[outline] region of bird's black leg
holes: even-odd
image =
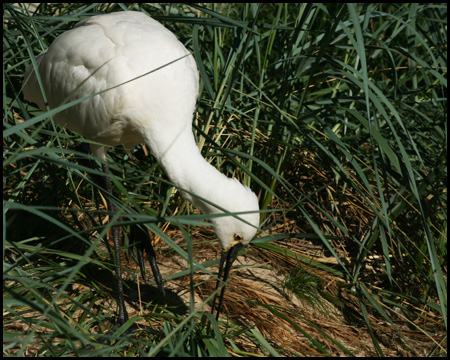
[[[136,242],[136,246],[139,264],[142,276],[146,283],[145,266],[144,268],[143,254],[144,250],[146,253],[158,288],[163,297],[165,296],[164,283],[157,264],[156,261],[156,254],[152,245],[150,237],[147,232],[136,225],[131,226],[130,236]]]
[[[124,324],[128,319],[128,314],[125,305],[124,296],[124,292],[122,278],[122,274],[121,259],[120,255],[121,251],[121,246],[119,241],[120,233],[120,229],[116,226],[112,226],[112,232],[114,245],[115,257],[116,273],[118,285],[119,299],[119,314],[118,321],[120,325]],[[111,181],[109,175],[110,175],[109,166],[106,164],[102,164],[102,168],[105,175],[105,185],[107,192],[111,195],[113,194],[112,189]],[[107,201],[110,214],[110,218],[116,213],[117,209],[113,203],[107,197]]]
[[[216,285],[214,298],[213,299],[211,307],[211,314],[214,315],[215,306],[217,298],[217,296],[219,292],[218,290],[221,283],[222,274],[223,270],[224,262],[225,264],[226,255],[224,251],[223,250],[221,255],[218,272]]]
[[[240,242],[232,247],[226,252],[222,252],[222,256],[221,257],[219,266],[218,279],[216,285],[216,290],[215,288],[216,293],[213,299],[211,310],[211,314],[214,315],[214,309],[218,292],[218,288],[222,282],[223,286],[219,297],[219,301],[216,314],[216,320],[218,320],[220,312],[223,302],[225,290],[225,284],[228,278],[230,271],[239,251],[243,246]]]

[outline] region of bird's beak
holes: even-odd
[[[222,283],[223,285],[219,298],[219,301],[216,314],[216,320],[218,320],[223,301],[225,291],[225,287],[230,271],[239,251],[243,246],[242,239],[239,235],[235,235],[232,243],[227,250],[222,252],[222,255],[220,260],[218,278],[216,286],[216,293],[213,299],[211,310],[211,314],[213,315],[219,287]]]

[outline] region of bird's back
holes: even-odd
[[[71,30],[64,33],[55,40],[48,50],[38,56],[37,60],[39,71],[50,108],[55,108],[65,101],[79,99],[113,87],[113,89],[87,99],[68,109],[56,114],[55,120],[89,139],[113,146],[122,144],[131,147],[143,141],[143,128],[157,139],[167,132],[191,131],[191,123],[198,91],[198,72],[194,59],[173,34],[158,22],[140,12],[119,12],[96,16],[80,22]],[[44,110],[45,105],[37,79],[31,65],[25,75],[24,95],[26,99],[35,102]]]

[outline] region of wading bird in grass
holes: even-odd
[[[75,103],[53,115],[59,124],[101,145],[90,145],[94,155],[102,161],[103,172],[109,174],[106,155],[108,147],[122,145],[129,149],[143,142],[147,145],[173,184],[177,186],[185,198],[205,214],[222,214],[211,219],[223,249],[216,290],[217,296],[220,283],[226,281],[239,249],[255,236],[259,223],[259,207],[256,195],[248,188],[235,179],[226,177],[203,158],[195,141],[192,130],[192,121],[199,89],[199,76],[195,60],[182,43],[167,29],[154,19],[140,12],[127,11],[94,16],[80,22],[57,38],[48,49],[37,57],[35,66],[30,65],[25,73],[23,93],[26,100],[36,103],[42,110],[54,109],[63,104]],[[119,231],[118,227],[112,227],[119,297],[119,325],[128,320],[124,299],[121,270]],[[163,292],[163,283],[153,255],[152,269],[159,288]],[[218,319],[224,294],[225,286],[220,294],[216,315]],[[110,177],[106,175],[106,190],[112,193]],[[117,209],[108,200],[109,212],[114,213]],[[215,307],[216,296],[211,307],[213,312]]]

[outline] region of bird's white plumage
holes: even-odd
[[[192,121],[198,90],[199,78],[195,61],[181,42],[157,21],[140,12],[119,12],[104,15],[94,16],[77,24],[75,28],[60,35],[48,49],[37,57],[38,68],[49,107],[56,108],[65,101],[79,99],[118,85],[120,86],[90,98],[55,115],[55,121],[87,138],[109,146],[123,145],[130,148],[142,142],[146,143],[173,183],[186,190],[183,195],[204,213],[221,213],[217,206],[233,213],[249,211],[254,213],[240,215],[249,225],[232,216],[216,217],[213,221],[216,227],[216,232],[224,248],[228,248],[236,236],[245,244],[253,238],[259,225],[258,202],[254,193],[236,180],[228,178],[208,163],[201,155],[192,134]],[[31,65],[25,73],[24,97],[39,105],[42,110],[46,107],[34,69]],[[106,146],[92,146],[95,155],[106,161]],[[158,68],[158,70],[142,77],[138,77]],[[200,198],[208,200],[212,205]]]

